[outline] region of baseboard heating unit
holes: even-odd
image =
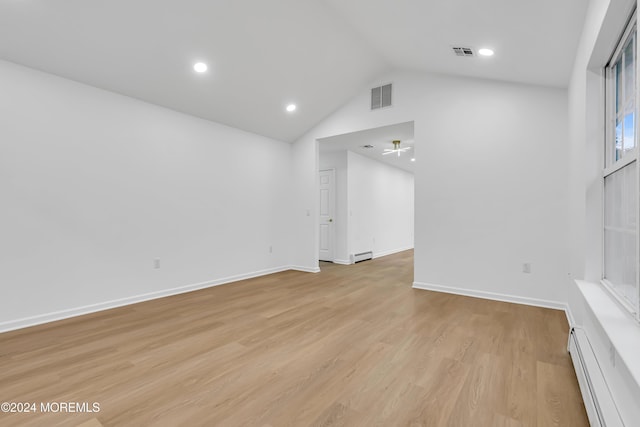
[[[582,329],[573,327],[570,332],[568,346],[582,395],[589,421],[592,427],[624,427],[619,415],[615,404],[610,393],[600,366],[586,334]]]
[[[353,254],[351,255],[351,259],[352,263],[355,263],[363,261],[372,259],[373,258],[372,253],[372,251],[368,251],[366,252],[359,253],[357,254]]]

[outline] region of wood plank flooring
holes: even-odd
[[[0,335],[0,402],[98,402],[101,411],[92,413],[0,413],[0,426],[271,426],[588,426],[586,415],[566,345],[568,327],[564,312],[412,289],[413,252],[409,251],[350,266],[321,263],[322,273],[285,272],[11,332]]]

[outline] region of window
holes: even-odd
[[[638,141],[637,62],[637,31],[635,12],[605,70],[607,99],[606,112],[605,166],[603,171],[604,185],[604,266],[603,283],[627,308],[638,316],[639,310],[640,288],[639,284],[640,264],[638,223],[640,210],[639,199]]]

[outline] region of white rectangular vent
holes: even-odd
[[[373,110],[391,106],[392,104],[392,84],[388,84],[382,86],[371,89],[371,110]]]
[[[470,57],[474,57],[474,53],[472,48],[464,47],[454,47],[452,48],[456,56]]]
[[[351,257],[351,262],[355,264],[355,263],[363,261],[372,259],[372,251],[366,251],[368,252],[364,252],[356,254],[352,254]]]

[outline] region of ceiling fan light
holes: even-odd
[[[406,147],[400,148],[400,145],[401,141],[399,140],[394,140],[392,141],[394,148],[392,149],[384,149],[384,151],[381,155],[385,155],[393,153],[397,153],[397,156],[400,157],[400,154],[407,151],[411,149],[413,147]]]

